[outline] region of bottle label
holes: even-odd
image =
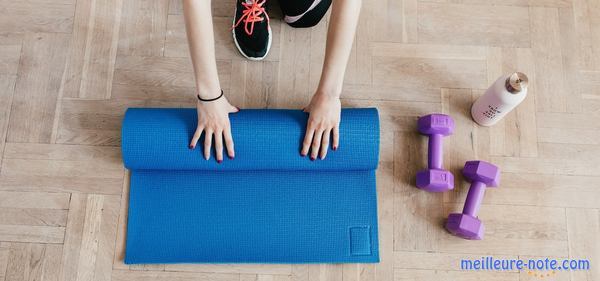
[[[488,109],[485,111],[483,113],[484,116],[490,119],[494,119],[497,114],[501,114],[503,112],[497,109],[499,108],[497,106],[495,107],[491,105],[488,105]]]

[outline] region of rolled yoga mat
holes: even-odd
[[[219,165],[213,156],[208,162],[202,156],[202,139],[194,151],[187,147],[196,127],[197,114],[195,109],[154,109],[130,108],[126,112],[122,128],[122,155],[125,165],[131,172],[125,264],[152,263],[360,263],[379,262],[376,187],[375,171],[378,164],[379,142],[379,123],[377,109],[343,109],[340,127],[340,145],[337,151],[329,151],[325,160],[310,161],[309,157],[301,157],[299,153],[308,115],[298,110],[243,110],[230,116],[235,148],[235,160],[225,159]]]

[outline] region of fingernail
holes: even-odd
[[[194,149],[194,146],[193,145],[189,145],[189,149],[192,150]]]
[[[333,151],[336,151],[337,150],[337,146],[333,146]]]
[[[301,157],[305,157],[307,155],[305,154],[301,152],[301,154],[300,152]]]
[[[233,156],[229,156],[228,154],[228,158],[232,160],[235,158]]]
[[[316,157],[311,156],[310,160],[311,158],[311,161],[315,161],[316,159]]]
[[[242,110],[240,108],[236,106],[236,108],[238,111],[238,112]]]
[[[217,163],[220,163],[218,164],[222,163],[222,160],[217,160]]]

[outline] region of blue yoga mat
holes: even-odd
[[[188,143],[195,130],[197,114],[195,109],[154,109],[130,108],[126,112],[122,128],[122,154],[125,165],[131,173],[125,264],[154,263],[358,263],[379,261],[375,170],[378,164],[379,142],[379,123],[377,109],[343,109],[340,127],[340,145],[337,151],[329,151],[325,160],[310,161],[309,157],[301,157],[299,153],[308,115],[298,110],[243,110],[230,116],[236,155],[234,160],[226,159],[219,165],[213,158],[208,161],[203,159],[201,145],[194,150],[188,149]]]

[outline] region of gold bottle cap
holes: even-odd
[[[528,84],[528,78],[524,73],[518,72],[514,72],[506,79],[505,86],[507,90],[508,91],[513,94],[516,94],[527,88]]]

